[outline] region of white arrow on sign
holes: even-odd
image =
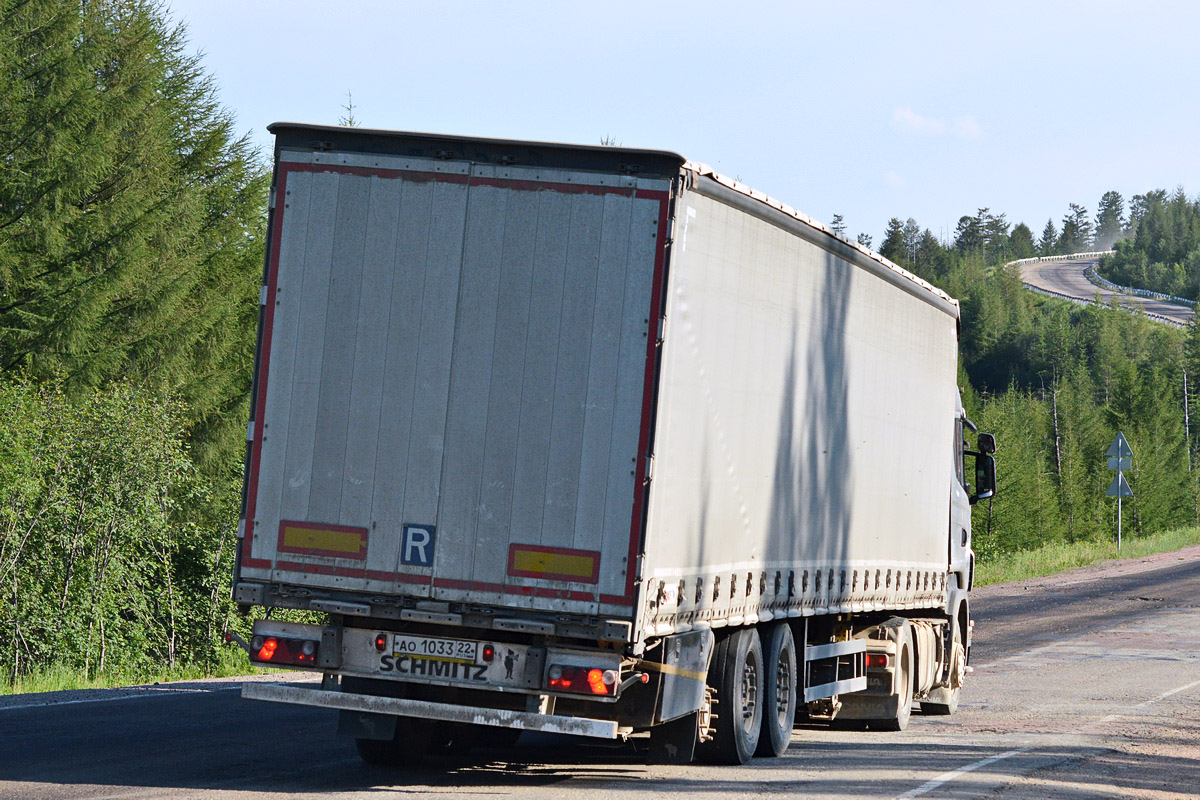
[[[1106,496],[1132,497],[1133,493],[1123,473],[1119,472],[1106,491]]]
[[[1132,458],[1133,454],[1131,449],[1122,432],[1118,432],[1107,452],[1107,456],[1111,458],[1125,457],[1126,458]],[[1117,467],[1109,467],[1112,469]]]

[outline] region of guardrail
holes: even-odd
[[[1092,283],[1115,292],[1162,300],[1190,306],[1194,305],[1195,301],[1189,299],[1148,290],[1117,285],[1098,275],[1094,266],[1090,266],[1085,272],[1085,276]]]
[[[1085,272],[1085,276],[1094,284],[1110,291],[1178,303],[1191,307],[1195,307],[1195,302],[1184,298],[1114,284],[1099,276],[1091,265]],[[1099,257],[1112,254],[1113,250],[1020,259],[1006,263],[1005,267],[1044,261],[1059,261]],[[1067,300],[1084,305],[1089,304],[1108,305],[1093,299],[1078,298],[1038,287],[1022,281],[1023,285],[1030,290],[1043,295]],[[1117,306],[1127,312],[1141,314],[1149,318],[1177,327],[1186,327],[1186,323],[1181,322],[1159,314],[1125,306]]]
[[[1041,261],[1051,261],[1070,260],[1082,258],[1099,257],[1112,254],[1116,251],[1110,249],[1105,251],[1094,251],[1064,255],[1060,255],[1026,258],[1008,262],[1004,266],[1031,263]]]

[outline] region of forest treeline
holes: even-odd
[[[1115,242],[1115,253],[1103,259],[1099,268],[1100,273],[1115,283],[1196,300],[1200,297],[1200,198],[1190,200],[1181,188],[1170,194],[1165,190],[1157,190],[1135,198],[1124,240]]]
[[[1115,474],[1107,469],[1106,451],[1117,431],[1123,432],[1134,450],[1133,470],[1127,475],[1136,496],[1125,504],[1125,531],[1137,535],[1193,524],[1198,520],[1197,479],[1193,464],[1198,457],[1191,417],[1197,402],[1196,380],[1200,370],[1200,324],[1179,330],[1125,311],[1049,298],[1024,290],[1017,267],[1003,265],[1014,259],[1117,247],[1117,254],[1161,251],[1179,229],[1147,219],[1159,219],[1166,193],[1154,192],[1135,198],[1132,215],[1125,219],[1121,195],[1107,191],[1101,201],[1100,224],[1093,226],[1084,207],[1071,203],[1060,231],[1051,221],[1036,244],[1025,224],[1010,225],[1003,215],[984,209],[959,220],[954,241],[944,244],[914,221],[890,220],[879,252],[958,297],[962,306],[961,365],[964,402],[974,422],[997,437],[1000,492],[993,503],[975,508],[975,549],[981,558],[1054,542],[1101,538],[1116,532],[1116,502],[1104,493]]]
[[[57,665],[88,673],[150,674],[167,666],[216,664],[218,639],[228,616],[229,560],[235,529],[263,250],[268,170],[220,104],[211,78],[161,3],[127,0],[0,0],[0,417],[0,666],[9,681]]]
[[[0,0],[0,416],[0,666],[9,682],[50,667],[135,677],[180,664],[210,667],[218,662],[220,633],[237,620],[228,599],[264,242],[268,168],[221,106],[211,78],[162,4],[144,0]],[[953,241],[942,242],[912,220],[892,219],[878,249],[886,256],[962,299],[962,386],[971,418],[997,435],[1001,490],[988,527],[986,503],[976,507],[976,548],[982,558],[1047,542],[1111,536],[1115,505],[1102,494],[1110,479],[1103,453],[1116,430],[1124,430],[1135,452],[1125,530],[1132,535],[1195,522],[1197,506],[1189,416],[1200,359],[1200,331],[1178,331],[1124,312],[1057,301],[1028,293],[1004,262],[1020,257],[1117,246],[1149,264],[1189,264],[1196,204],[1162,193],[1134,199],[1128,218],[1118,195],[1108,193],[1093,223],[1082,206],[1071,206],[1059,226],[1050,221],[1040,235],[985,208],[960,220]]]

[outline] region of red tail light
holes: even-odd
[[[263,645],[257,655],[257,659],[265,661],[269,661],[273,658],[278,646],[278,640],[272,637],[265,640]]]
[[[304,666],[314,666],[318,648],[318,642],[310,640],[290,639],[271,636],[255,636],[251,642],[251,657],[253,661]]]
[[[384,652],[387,646],[388,638],[386,634],[380,633],[375,638],[374,643],[375,649],[379,652]]]
[[[865,657],[865,665],[867,668],[882,669],[887,667],[888,657],[886,653],[867,653]]]
[[[587,683],[592,693],[597,695],[609,693],[609,687],[604,683],[602,670],[594,668],[588,671],[587,676]]]
[[[558,665],[552,665],[547,672],[547,683],[549,688],[583,694],[602,695],[615,695],[618,676],[616,670]]]

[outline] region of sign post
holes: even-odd
[[[1126,470],[1131,469],[1133,453],[1122,432],[1118,432],[1107,452],[1108,460],[1108,468],[1118,473],[1106,491],[1106,496],[1116,496],[1118,500],[1118,515],[1117,538],[1118,552],[1120,552],[1122,535],[1122,501],[1124,497],[1132,497],[1133,493],[1123,473]]]

